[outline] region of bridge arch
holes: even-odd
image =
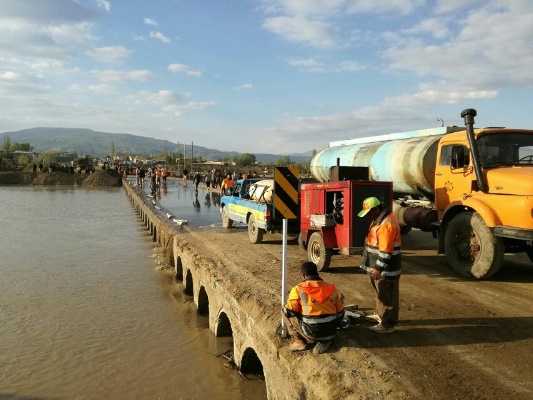
[[[198,309],[198,313],[202,315],[207,316],[209,315],[209,298],[206,291],[204,286],[201,286],[198,293],[197,304]]]
[[[194,286],[192,273],[190,269],[187,269],[187,271],[183,290],[186,295],[193,296],[194,292]]]
[[[174,274],[176,281],[183,281],[183,267],[182,260],[181,256],[177,256],[175,263]]]
[[[217,321],[216,319],[215,329],[214,329],[216,338],[217,337],[225,337],[232,336],[233,332],[231,323],[226,313],[222,311],[221,311],[218,316]]]
[[[263,376],[264,375],[263,366],[257,354],[253,348],[248,347],[244,352],[241,360],[240,367],[241,372],[245,374],[251,374]]]

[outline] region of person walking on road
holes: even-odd
[[[196,172],[193,178],[193,183],[195,184],[195,188],[196,194],[198,191],[198,187],[201,180],[201,176],[199,172],[200,171],[196,171]]]
[[[282,317],[287,329],[293,340],[289,347],[290,351],[300,351],[309,349],[309,343],[316,343],[312,353],[321,354],[328,350],[337,331],[344,318],[344,308],[341,296],[334,284],[327,283],[320,278],[315,263],[307,261],[302,263],[300,268],[303,282],[293,287],[290,292],[289,297],[282,311]]]
[[[399,284],[401,272],[401,239],[399,223],[390,210],[383,206],[377,197],[369,197],[363,201],[362,211],[358,212],[359,217],[366,217],[372,220],[366,239],[361,268],[366,271],[377,294],[376,301],[376,314],[367,316],[366,320],[378,323],[370,328],[375,333],[390,333],[394,332],[399,319]]]

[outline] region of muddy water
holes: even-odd
[[[225,360],[217,356],[232,347],[231,338],[216,338],[208,329],[206,318],[198,315],[194,305],[169,275],[157,270],[156,250],[138,221],[122,189],[53,189],[0,187],[0,399],[7,399],[219,399],[266,399],[264,383],[257,379],[242,381],[236,372],[224,366]]]

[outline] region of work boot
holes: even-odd
[[[380,323],[370,328],[373,332],[382,334],[385,333],[391,333],[395,332],[395,328],[394,327],[390,327],[388,328],[384,326]]]
[[[365,320],[370,322],[379,323],[377,324],[381,323],[381,317],[379,315],[375,314],[371,315],[367,315],[365,316]]]
[[[302,340],[298,338],[294,338],[292,342],[291,342],[289,346],[289,350],[294,352],[297,351],[302,351],[307,349],[307,343]]]
[[[325,342],[317,342],[317,343],[313,349],[313,354],[317,355],[320,354],[321,354],[327,351],[331,345],[332,341],[327,341]]]

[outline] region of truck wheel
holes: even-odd
[[[249,216],[248,225],[248,232],[250,241],[255,244],[260,243],[262,242],[263,238],[264,230],[258,227],[254,216],[253,214]]]
[[[503,261],[504,253],[504,242],[502,238],[494,236],[490,228],[488,228],[479,214],[474,212],[463,212],[452,218],[446,230],[445,237],[445,252],[451,266],[454,271],[463,276],[476,279],[485,279],[490,277],[498,271]]]
[[[223,227],[228,229],[232,227],[233,223],[233,222],[229,217],[229,216],[225,207],[223,208],[222,209],[222,225]]]
[[[323,272],[329,270],[331,259],[332,253],[332,249],[326,249],[322,236],[319,232],[314,232],[311,236],[308,242],[307,249],[308,256],[308,260],[316,264],[318,271]]]

